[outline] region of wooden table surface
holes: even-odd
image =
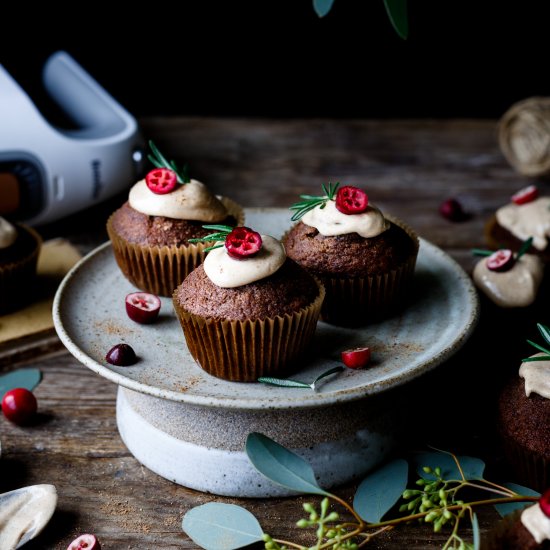
[[[474,262],[469,249],[484,246],[483,227],[488,217],[527,181],[513,172],[499,151],[494,120],[393,121],[160,118],[141,120],[144,134],[154,140],[167,157],[189,161],[194,176],[246,206],[289,206],[300,193],[318,193],[321,182],[338,181],[367,188],[370,198],[384,210],[407,221],[423,237],[444,249],[470,273]],[[229,499],[196,492],[164,480],[137,462],[124,446],[118,434],[115,419],[116,386],[78,363],[62,346],[53,333],[39,339],[0,349],[0,371],[5,372],[27,365],[41,368],[44,380],[36,390],[40,414],[37,424],[23,429],[0,418],[2,448],[0,493],[36,483],[52,483],[58,488],[59,502],[55,515],[39,538],[25,546],[30,549],[64,549],[79,532],[95,532],[105,549],[169,549],[197,547],[181,530],[182,515],[190,508],[209,501],[237,502],[254,512],[266,532],[288,538],[296,520],[302,517],[301,503],[314,497],[264,500]],[[526,337],[537,339],[535,321],[548,323],[548,312],[538,305],[527,312],[502,311],[482,300],[481,320],[470,342],[450,360],[416,383],[418,396],[410,412],[414,427],[403,449],[422,449],[428,444],[484,458],[494,479],[514,480],[502,458],[494,428],[495,397],[502,382],[519,368],[519,359],[527,353]],[[41,229],[44,237],[66,236],[85,253],[106,240],[105,219],[125,198],[121,195],[97,207]],[[432,534],[430,526],[413,524],[400,527],[372,541],[372,548],[441,548],[446,534]],[[437,213],[441,200],[456,196],[471,215],[467,221],[452,224]],[[486,530],[499,516],[489,507],[480,511],[481,530]],[[349,499],[353,495],[354,485],[336,491]]]

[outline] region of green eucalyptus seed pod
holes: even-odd
[[[416,505],[416,501],[411,501],[413,502],[409,502],[406,506],[407,506],[407,510],[409,510],[409,511],[414,509]]]
[[[426,482],[423,478],[416,480],[416,485],[420,486],[424,486],[426,483]]]
[[[401,505],[399,508],[399,512],[404,512],[408,510],[409,510],[409,504],[413,504],[413,509],[414,507],[414,503],[408,503]]]
[[[330,529],[326,532],[325,536],[329,539],[333,539],[336,535],[336,531],[334,529]],[[328,540],[327,542],[329,542]]]
[[[303,508],[306,512],[311,513],[315,512],[315,510],[314,506],[310,503],[304,503],[303,506]]]
[[[297,527],[300,528],[305,528],[309,527],[310,523],[308,520],[304,519],[300,519],[296,524]]]
[[[268,550],[275,550],[276,548],[276,546],[274,542],[270,541],[265,543],[265,549]]]
[[[269,542],[273,539],[272,538],[269,534],[265,533],[263,533],[262,536],[262,540],[265,542]]]
[[[434,522],[434,532],[437,533],[441,531],[442,526],[442,522],[441,519],[443,518],[440,518]]]
[[[326,497],[322,500],[321,505],[321,515],[324,516],[325,516],[327,511],[328,511],[329,505],[329,499]]]
[[[436,467],[434,471],[435,471],[435,473],[439,478],[441,475],[441,469],[440,467]]]
[[[432,473],[432,469],[430,467],[426,466],[425,466],[421,469],[426,473]]]
[[[425,521],[426,523],[430,523],[434,521],[438,516],[437,512],[436,511],[432,511],[425,516]]]
[[[309,517],[310,521],[312,522],[316,522],[319,518],[318,514],[316,512],[312,512]]]
[[[450,520],[452,517],[452,512],[447,509],[445,509],[443,513],[443,516],[447,519],[445,520]]]
[[[439,491],[439,497],[442,501],[446,500],[446,493],[444,489],[442,487]]]
[[[337,512],[333,511],[326,517],[326,521],[330,521],[331,522],[336,521],[339,519],[339,515]]]
[[[422,500],[422,507],[423,505],[426,509],[434,507],[434,504],[427,498],[426,498]]]
[[[408,489],[404,491],[402,495],[403,498],[406,499],[412,498],[413,495],[414,497],[414,493],[412,490]]]

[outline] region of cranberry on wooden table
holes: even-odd
[[[125,305],[127,314],[132,320],[141,324],[148,324],[153,322],[157,319],[161,306],[161,301],[159,297],[153,294],[142,292],[135,292],[127,295],[125,299]]]
[[[457,199],[453,198],[449,198],[442,202],[439,207],[439,212],[441,216],[450,221],[458,222],[466,220],[468,216],[464,210],[461,203]]]
[[[365,367],[369,363],[371,355],[371,351],[369,347],[361,347],[357,348],[346,350],[341,353],[342,360],[346,367],[351,368],[357,369]]]
[[[100,544],[96,536],[92,534],[83,534],[78,537],[69,544],[67,550],[101,550]]]
[[[27,389],[23,388],[17,388],[7,391],[2,400],[2,411],[5,417],[12,422],[19,425],[23,425],[27,423],[35,416],[37,409],[37,401],[33,393]]]
[[[137,362],[137,358],[135,352],[131,346],[125,343],[121,343],[114,346],[110,349],[106,355],[106,360],[107,362],[116,366],[128,366],[132,365]]]

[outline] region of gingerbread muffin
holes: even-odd
[[[313,277],[286,256],[283,246],[278,240],[245,227],[227,228],[215,234],[215,239],[225,242],[208,253],[204,263],[191,273],[174,292],[173,303],[182,327],[189,351],[202,368],[210,374],[230,381],[253,382],[259,377],[280,374],[286,371],[306,349],[314,333],[324,295],[324,289]]]
[[[325,195],[320,197],[302,196],[304,200],[290,208],[295,211],[293,221],[301,220],[286,234],[283,240],[289,257],[321,280],[327,291],[322,313],[323,320],[337,325],[356,326],[390,315],[403,305],[413,276],[419,246],[416,234],[403,223],[383,215],[379,209],[369,203],[367,195],[363,190],[349,186],[330,185],[323,187]]]
[[[525,253],[531,248],[532,237],[522,244],[518,252],[514,253],[511,249],[502,249],[495,251],[475,250],[475,254],[485,256],[475,266],[472,275],[476,287],[481,291],[496,305],[503,308],[526,308],[535,302],[544,274],[544,264],[539,256]]]
[[[519,377],[514,377],[503,389],[499,397],[498,420],[498,427],[507,459],[522,484],[541,491],[550,486],[550,351],[546,353],[540,353],[528,358],[523,361],[519,370]],[[538,325],[545,338],[550,339],[550,330],[542,325]]]
[[[41,237],[31,228],[23,225],[12,224],[0,216],[0,314],[7,313],[25,305],[32,294],[33,282],[36,276],[37,261],[42,242]]]
[[[224,197],[217,197],[210,192],[205,185],[187,176],[186,170],[178,170],[174,163],[168,163],[151,143],[155,156],[150,158],[158,167],[149,172],[145,178],[134,185],[130,191],[128,201],[111,215],[107,223],[107,230],[118,266],[127,279],[139,289],[158,295],[171,296],[174,289],[189,273],[203,261],[205,245],[200,242],[191,242],[190,239],[203,237],[211,232],[202,226],[206,223],[220,223],[235,225],[243,222],[243,211],[236,203]]]
[[[539,255],[545,263],[550,261],[550,197],[541,197],[536,186],[530,185],[513,195],[509,203],[498,209],[485,225],[485,238],[490,248],[507,248],[517,252],[529,237],[533,238],[529,253]]]
[[[547,490],[541,497],[539,501],[523,510],[518,510],[508,515],[491,529],[483,538],[480,545],[482,550],[550,550],[550,491]]]

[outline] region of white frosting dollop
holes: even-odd
[[[524,510],[521,515],[521,522],[525,528],[529,531],[536,542],[540,544],[546,540],[550,540],[550,519],[543,512],[538,503],[533,504],[535,505],[530,506]]]
[[[337,210],[335,201],[329,199],[324,208],[317,207],[309,211],[302,217],[302,221],[307,225],[316,228],[322,236],[334,236],[353,233],[357,233],[362,237],[367,238],[374,237],[389,229],[390,225],[389,221],[385,219],[383,215],[379,209],[372,205],[368,206],[364,213],[347,215]]]
[[[2,217],[0,217],[0,249],[6,248],[12,245],[16,241],[17,237],[17,230],[12,224]]]
[[[178,185],[174,191],[164,194],[154,194],[147,186],[145,180],[141,180],[132,187],[129,194],[129,204],[133,209],[150,216],[162,216],[177,219],[210,222],[218,222],[227,217],[227,209],[219,199],[209,191],[205,185],[198,181],[192,179],[189,183]]]
[[[533,237],[533,246],[539,250],[544,250],[548,245],[548,237],[550,237],[550,197],[540,197],[532,201],[522,205],[511,203],[499,208],[496,213],[496,218],[499,224],[519,239],[523,241],[530,237]]]
[[[496,304],[502,307],[525,307],[534,302],[543,276],[544,265],[538,256],[524,254],[508,271],[500,272],[490,270],[487,266],[487,258],[483,258],[476,265],[473,272],[473,278],[476,285],[483,292]]]
[[[276,272],[284,263],[286,259],[286,253],[281,242],[270,236],[261,234],[262,246],[260,250],[255,256],[244,259],[234,259],[227,252],[225,246],[210,251],[206,257],[203,265],[206,274],[215,285],[225,288],[233,288],[245,285],[265,278]]]
[[[547,399],[550,399],[550,360],[546,361],[541,361],[523,362],[520,367],[519,372],[519,376],[525,380],[525,392],[527,397],[533,392]],[[540,353],[539,354],[535,354],[535,356],[541,356],[544,354]]]

